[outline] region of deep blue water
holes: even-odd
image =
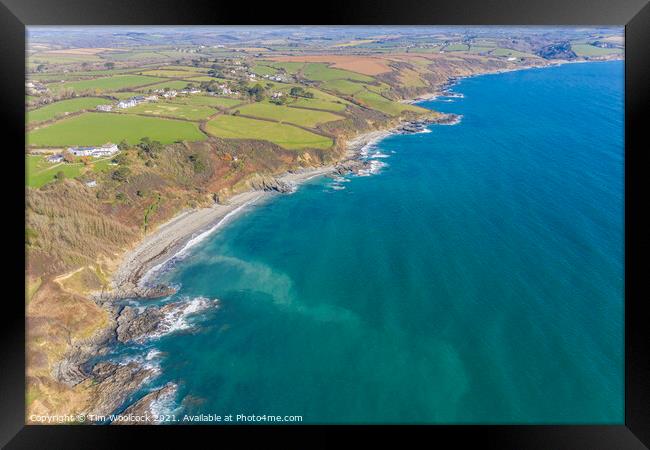
[[[163,277],[182,286],[177,298],[218,298],[218,307],[193,316],[193,327],[124,351],[161,350],[157,360],[163,372],[150,387],[173,381],[179,385],[176,413],[302,415],[306,423],[623,423],[623,62],[566,65],[464,79],[453,89],[465,97],[425,102],[423,106],[464,115],[459,126],[430,126],[430,133],[390,136],[369,150],[387,155],[380,173],[366,177],[347,177],[347,183],[317,178],[289,196],[279,196],[249,211],[200,244],[193,253]]]

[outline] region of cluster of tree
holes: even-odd
[[[192,162],[195,173],[202,173],[205,169],[205,164],[197,154],[190,154],[188,158],[189,162]]]
[[[160,142],[155,140],[153,141],[148,137],[144,137],[137,146],[138,150],[138,154],[142,159],[151,158],[156,158],[163,148],[163,146]]]
[[[314,94],[312,92],[306,91],[304,88],[297,86],[296,87],[292,87],[290,91],[290,95],[296,97],[313,98]]]
[[[129,168],[124,166],[119,167],[119,168],[112,172],[111,177],[114,180],[120,182],[125,182],[130,174],[131,172]]]

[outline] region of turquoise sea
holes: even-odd
[[[444,97],[421,105],[464,116],[457,126],[431,126],[428,133],[391,136],[367,148],[368,157],[378,161],[376,173],[337,180],[322,177],[309,182],[290,195],[278,196],[248,210],[203,241],[161,277],[181,287],[172,300],[194,301],[204,297],[211,306],[185,318],[184,328],[140,345],[117,348],[113,356],[143,355],[162,372],[138,394],[171,381],[179,385],[175,400],[164,408],[180,417],[185,414],[301,415],[304,423],[623,423],[623,363],[623,239],[624,90],[623,61],[567,65],[467,78],[452,88],[464,97]]]

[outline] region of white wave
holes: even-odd
[[[369,157],[372,158],[389,158],[390,156],[390,155],[380,152],[376,152]]]
[[[379,173],[383,167],[385,167],[389,165],[379,160],[371,160],[369,169],[362,169],[358,171],[357,175],[362,177],[374,175]]]
[[[166,305],[168,309],[164,317],[154,333],[149,336],[152,338],[157,338],[174,332],[191,328],[191,325],[188,321],[188,317],[210,307],[216,306],[217,302],[204,297],[199,296],[188,301],[187,299]],[[175,306],[170,308],[168,306]]]
[[[162,352],[157,349],[153,348],[146,354],[145,359],[145,360],[150,361],[159,357],[162,355]]]
[[[175,409],[175,397],[178,389],[178,385],[174,383],[168,383],[168,385],[172,385],[173,389],[169,392],[159,396],[157,400],[151,402],[149,408],[152,415],[157,416],[162,416]]]

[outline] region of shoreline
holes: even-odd
[[[112,278],[113,289],[109,296],[119,298],[125,298],[123,294],[138,293],[138,288],[143,288],[142,284],[148,282],[156,272],[175,258],[178,253],[187,250],[186,246],[194,239],[202,239],[217,232],[220,227],[247,207],[270,198],[278,193],[273,191],[252,189],[232,196],[225,204],[216,204],[210,207],[183,211],[168,221],[160,225],[122,257],[122,261]],[[361,150],[369,144],[377,142],[391,135],[407,121],[400,121],[399,123],[384,129],[365,132],[346,140],[346,150],[343,157],[335,163],[324,166],[300,169],[294,172],[288,172],[272,178],[281,185],[290,185],[294,190],[310,179],[334,173],[338,166],[350,160],[359,158]],[[434,100],[449,93],[451,88],[463,79],[486,75],[498,74],[531,69],[542,69],[572,63],[603,62],[610,61],[566,61],[562,60],[541,65],[529,65],[461,76],[449,77],[446,82],[435,87],[433,91],[411,99],[404,99],[404,103],[414,104],[425,101]],[[458,124],[457,117],[448,124]],[[102,296],[108,294],[102,291]],[[131,291],[125,291],[128,287]]]
[[[350,167],[359,166],[362,162],[362,150],[367,146],[394,134],[403,125],[415,120],[401,120],[384,129],[368,131],[346,139],[344,155],[334,163],[325,166],[305,168],[275,176],[267,176],[272,179],[272,188],[252,189],[235,195],[222,204],[217,203],[209,207],[182,211],[166,222],[159,225],[120,258],[120,265],[111,278],[111,290],[90,296],[101,306],[107,310],[116,323],[128,329],[128,334],[123,332],[121,342],[128,342],[140,338],[147,339],[155,335],[150,331],[157,328],[166,313],[182,310],[185,299],[175,300],[169,311],[156,306],[147,306],[144,313],[117,306],[114,300],[129,298],[138,298],[142,300],[167,296],[176,292],[167,287],[155,284],[161,273],[172,262],[184,257],[187,252],[204,239],[214,235],[226,224],[238,218],[245,211],[286,191],[275,187],[290,187],[294,189],[313,178],[350,171]],[[529,66],[449,78],[445,83],[435,86],[432,92],[404,102],[414,103],[435,99],[442,95],[463,78],[537,68],[544,68],[563,65],[563,62],[536,66]],[[148,397],[134,401],[128,408],[152,409]],[[63,357],[71,365],[83,364],[87,358],[82,355]],[[107,339],[96,343],[96,349],[112,345]],[[121,390],[129,392],[130,386],[122,386]],[[122,363],[114,362],[118,369]],[[159,386],[151,392],[162,390]],[[92,379],[93,372],[86,375]],[[119,330],[111,329],[114,334]]]

